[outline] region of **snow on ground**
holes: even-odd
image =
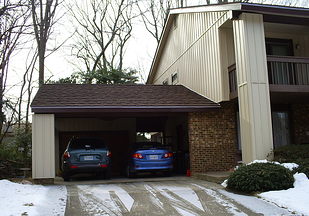
[[[291,188],[287,190],[276,191],[272,191],[266,192],[259,194],[260,197],[265,200],[274,203],[279,206],[282,207],[286,208],[291,211],[295,211],[298,213],[304,214],[305,215],[309,215],[309,181],[307,177],[304,173],[294,174],[294,176],[295,181],[294,184],[294,188]]]
[[[8,216],[33,215],[57,215],[61,216],[65,214],[67,195],[67,190],[65,186],[53,186],[29,185],[14,183],[7,180],[0,180],[0,209],[1,215]],[[266,215],[288,215],[292,212],[296,215],[309,215],[309,180],[305,174],[301,173],[294,174],[295,181],[294,187],[287,190],[265,192],[258,195],[261,198],[236,194],[220,189],[217,191],[221,194],[243,205],[254,212]],[[115,194],[114,197],[120,200],[123,204],[123,209],[130,213],[134,200],[123,189],[116,185],[105,185],[104,188],[100,185],[91,188],[86,186],[77,186],[82,192],[80,199],[84,197],[85,205],[91,205],[86,201],[93,197],[99,198],[97,204],[104,202],[108,209],[118,211],[119,206],[115,206],[111,199],[110,194]],[[203,209],[196,194],[185,185],[182,187],[175,187],[169,186],[168,190],[174,192],[173,196],[165,190],[166,186],[158,186],[152,187],[145,185],[145,187],[156,199],[154,200],[157,205],[163,204],[156,196],[159,193],[164,196],[173,201],[176,197],[186,200],[198,210]],[[232,203],[224,203],[215,191],[210,189],[204,188],[205,192],[209,195],[218,199],[217,202],[223,205],[229,205]],[[290,169],[298,165],[292,164],[281,164]],[[181,209],[177,209],[180,214],[187,215]],[[280,207],[281,208],[272,208],[272,205]],[[232,211],[236,216],[238,211]]]
[[[0,180],[0,209],[1,215],[7,216],[24,215],[29,215],[33,216],[38,215],[64,215],[66,203],[66,198],[67,192],[65,186],[51,186],[33,185],[14,183],[7,180]]]

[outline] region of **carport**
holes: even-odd
[[[65,149],[68,142],[72,137],[91,136],[102,137],[106,142],[112,152],[112,157],[113,163],[112,172],[117,172],[119,160],[121,160],[121,151],[125,151],[128,144],[136,141],[136,132],[155,132],[153,139],[157,139],[169,147],[171,151],[176,152],[189,151],[188,118],[188,113],[193,112],[211,111],[220,107],[219,105],[181,85],[106,85],[98,84],[94,85],[90,84],[44,84],[38,91],[31,105],[33,114],[32,139],[32,176],[34,179],[48,181],[52,182],[57,172],[60,168],[60,154]]]

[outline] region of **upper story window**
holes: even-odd
[[[168,85],[168,78],[167,78],[163,81],[163,85]]]
[[[293,41],[290,39],[286,39],[270,38],[266,38],[266,51],[267,55],[271,55],[286,56],[294,56],[293,45]]]
[[[172,84],[174,85],[178,83],[178,73],[176,70],[176,72],[172,74]]]

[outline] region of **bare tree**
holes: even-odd
[[[150,34],[156,39],[157,43],[158,44],[159,44],[161,33],[169,13],[170,8],[180,7],[179,6],[183,7],[184,6],[184,2],[183,1],[179,2],[179,0],[147,0],[145,1],[138,1],[137,4],[143,22],[145,27]]]
[[[25,132],[27,133],[29,130],[29,115],[30,109],[29,111],[30,106],[32,90],[33,89],[32,84],[33,75],[35,68],[35,61],[36,63],[38,57],[38,53],[37,52],[33,55],[30,54],[31,50],[28,55],[27,60],[29,57],[31,58],[30,63],[26,66],[26,70],[23,76],[22,84],[20,90],[20,94],[18,100],[18,120],[17,120],[19,129],[21,127],[22,117],[23,101],[24,95],[27,95],[26,109],[25,118]],[[27,61],[26,59],[26,63],[27,65]]]
[[[55,19],[56,8],[57,8],[59,4],[58,0],[46,0],[44,4],[42,0],[30,0],[31,4],[32,17],[35,37],[36,38],[38,54],[39,58],[39,86],[41,86],[44,82],[44,74],[46,46],[51,32],[51,28],[54,24],[55,22],[54,17]]]
[[[92,79],[91,73],[93,73],[98,70],[122,70],[123,66],[123,59],[125,52],[125,46],[130,38],[132,29],[132,19],[135,17],[132,11],[133,3],[129,0],[107,0],[103,1],[99,0],[88,0],[84,1],[75,1],[73,5],[68,5],[68,8],[72,16],[72,23],[76,24],[75,29],[76,33],[75,42],[72,46],[72,52],[78,59],[82,59],[86,68],[86,73],[90,74],[88,82],[91,83]]]
[[[8,111],[10,116],[14,116],[16,113],[15,105],[11,102],[10,98],[5,98],[6,85],[9,74],[9,62],[13,52],[21,45],[21,37],[24,32],[28,27],[26,24],[30,15],[30,9],[27,0],[16,0],[18,1],[10,0],[5,0],[1,3],[0,14],[0,131],[2,131],[2,126],[5,119],[4,108]],[[7,123],[11,123],[11,119],[7,119]]]

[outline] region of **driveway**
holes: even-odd
[[[58,179],[54,184],[65,184],[67,188],[66,216],[85,215],[176,215],[290,215],[291,213],[270,203],[267,203],[253,196],[239,195],[228,192],[219,184],[182,176],[170,177],[157,177],[153,178],[148,176],[133,179],[119,178],[108,180],[98,180],[94,179],[90,180],[78,179],[68,182],[64,182]]]

